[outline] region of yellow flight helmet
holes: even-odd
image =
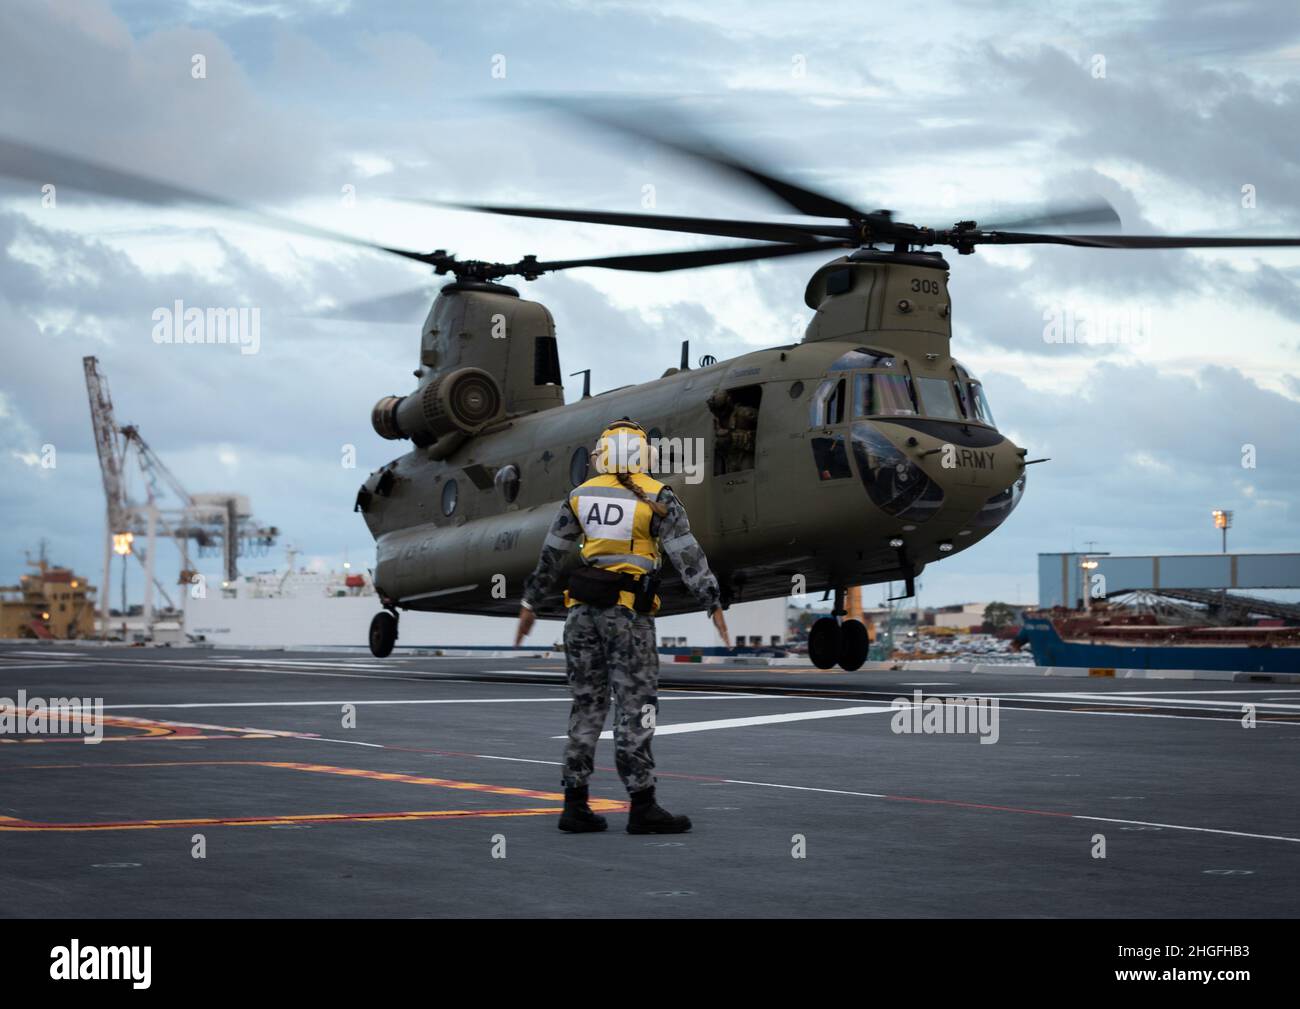
[[[645,430],[638,424],[627,418],[623,418],[609,425],[602,433],[592,454],[595,469],[602,474],[633,473],[649,473],[658,469],[658,448],[652,444]]]

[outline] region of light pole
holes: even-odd
[[[1091,607],[1091,586],[1089,585],[1090,573],[1099,566],[1098,562],[1089,556],[1080,561],[1081,577],[1081,609],[1087,612]]]
[[[1222,547],[1221,552],[1226,554],[1226,546],[1227,530],[1231,527],[1233,518],[1233,511],[1229,510],[1215,509],[1212,513],[1214,521],[1215,527],[1222,531]]]
[[[121,587],[122,597],[123,641],[127,642],[128,637],[127,630],[127,593],[126,589],[127,575],[127,558],[132,553],[133,533],[127,532],[113,534],[113,551],[122,558],[122,583]],[[107,585],[105,591],[107,595]]]

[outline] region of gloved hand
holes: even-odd
[[[730,636],[723,611],[721,607],[716,607],[711,614],[711,619],[717,631],[727,647],[731,646]]]
[[[530,632],[535,621],[535,613],[527,607],[521,606],[515,638],[515,646],[519,647],[525,638]]]

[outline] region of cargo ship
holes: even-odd
[[[299,567],[292,549],[285,569],[241,575],[235,580],[212,584],[197,597],[188,597],[184,622],[185,637],[190,643],[220,646],[302,648],[365,647],[371,618],[382,608],[369,573],[350,568],[336,571]],[[475,615],[404,611],[400,619],[399,647],[478,651],[512,650],[514,618]],[[727,613],[733,639],[742,651],[776,651],[783,648],[787,634],[786,599],[738,603]],[[725,652],[707,616],[698,612],[660,618],[655,622],[661,652]],[[527,643],[534,649],[560,645],[563,621],[538,620]]]
[[[1085,613],[1080,611],[1056,610],[1027,614],[1015,642],[1031,649],[1036,665],[1047,666],[1119,669],[1300,673],[1300,627],[1275,625],[1233,626],[1191,625],[1161,623],[1154,614]]]
[[[27,562],[35,571],[22,575],[18,585],[0,587],[0,639],[34,639],[41,640],[87,638],[94,636],[95,589],[70,569],[49,564],[43,543],[38,560]]]

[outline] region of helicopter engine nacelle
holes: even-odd
[[[382,437],[392,440],[409,438],[418,446],[426,446],[449,434],[472,435],[499,417],[502,412],[503,397],[498,384],[486,371],[476,368],[461,368],[432,379],[411,395],[404,397],[387,396],[380,400],[372,410],[372,427]]]

